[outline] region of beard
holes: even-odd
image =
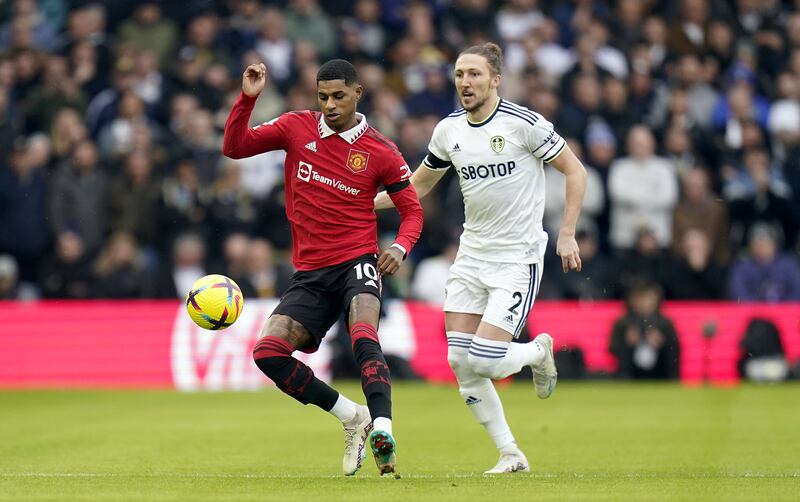
[[[480,100],[475,100],[472,105],[468,106],[464,103],[463,97],[460,96],[461,106],[468,112],[472,112],[479,109],[487,102],[488,96]],[[475,96],[473,93],[473,99]]]

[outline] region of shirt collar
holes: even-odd
[[[356,116],[359,121],[355,126],[350,129],[338,133],[343,139],[352,145],[366,130],[368,126],[366,118],[362,113],[356,113]],[[319,133],[321,138],[325,138],[334,134],[336,134],[336,132],[328,126],[324,119],[324,115],[321,113],[318,125]]]

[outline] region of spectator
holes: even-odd
[[[112,40],[106,28],[107,23],[105,7],[100,3],[88,3],[68,13],[66,36],[61,41],[59,53],[64,54],[72,53],[75,45],[87,42],[93,46],[97,57],[97,70],[102,76],[110,73],[113,59],[112,46]]]
[[[106,88],[108,84],[107,75],[101,72],[99,66],[99,57],[97,47],[90,42],[85,40],[77,42],[73,45],[69,54],[70,74],[70,78],[79,86],[81,91],[84,96],[94,96]]]
[[[208,273],[205,266],[206,254],[206,246],[202,238],[197,234],[188,232],[178,235],[174,240],[171,250],[171,258],[168,263],[162,265],[157,274],[150,283],[148,289],[148,296],[153,296],[161,298],[184,298],[196,281]]]
[[[105,126],[99,131],[98,144],[102,157],[111,161],[119,160],[132,150],[134,129],[136,125],[144,125],[154,133],[158,134],[156,124],[151,124],[145,113],[145,107],[142,101],[132,89],[123,93],[120,97],[118,104],[116,116]]]
[[[739,343],[742,355],[737,364],[739,375],[743,378],[747,378],[753,381],[775,383],[785,380],[789,373],[789,366],[783,346],[780,332],[775,324],[770,319],[754,317],[749,323]]]
[[[712,251],[710,239],[702,230],[690,227],[682,236],[679,254],[674,255],[666,268],[664,283],[667,298],[683,300],[714,300],[723,298],[725,278],[725,272],[723,268],[712,261]]]
[[[162,69],[166,68],[177,44],[178,36],[177,28],[172,21],[163,17],[160,3],[156,0],[147,0],[138,3],[132,17],[121,23],[117,30],[118,39],[122,44],[129,45],[138,51],[151,50],[156,56],[159,65]]]
[[[778,100],[774,102],[770,108],[768,123],[768,128],[774,139],[782,158],[787,157],[787,145],[792,145],[800,142],[800,77],[789,72],[783,72],[778,77],[777,84]]]
[[[607,78],[603,84],[603,89],[602,93],[603,97],[602,115],[607,124],[611,127],[614,132],[615,138],[620,142],[626,137],[629,130],[636,123],[637,118],[628,105],[628,89],[624,81],[616,78]]]
[[[440,305],[444,304],[445,294],[445,287],[450,267],[455,260],[458,249],[458,241],[452,241],[445,248],[441,254],[429,257],[421,260],[415,269],[413,279],[411,285],[411,296],[416,299]]]
[[[684,176],[687,172],[693,168],[696,163],[696,159],[693,149],[692,141],[686,129],[678,125],[672,125],[665,131],[664,146],[664,152],[665,158],[671,162],[675,167],[679,178]]]
[[[670,50],[678,54],[701,54],[704,48],[705,42],[705,35],[707,27],[709,13],[708,0],[680,0],[680,5],[679,18],[671,24],[669,35],[669,46]]]
[[[763,97],[755,95],[752,83],[748,81],[740,81],[733,84],[729,89],[726,96],[719,98],[712,116],[712,124],[715,128],[719,144],[724,148],[735,150],[743,148],[745,139],[743,129],[747,122],[753,121],[762,129],[766,129],[769,109],[769,104]]]
[[[583,137],[593,118],[602,118],[600,105],[602,97],[599,81],[595,75],[586,73],[575,75],[571,87],[571,98],[562,107],[556,122],[559,126],[561,133],[564,137]],[[564,78],[569,82],[569,74]]]
[[[286,35],[284,15],[275,7],[269,7],[264,10],[261,19],[261,25],[259,33],[259,37],[254,46],[255,50],[267,67],[269,76],[280,89],[285,89],[291,74],[291,60],[293,47],[292,43]]]
[[[85,107],[85,99],[78,84],[70,78],[67,60],[60,56],[50,56],[46,62],[41,85],[32,90],[26,101],[26,111],[25,115],[26,131],[31,132],[49,130],[56,111],[64,107],[71,107],[81,110]]]
[[[3,25],[0,29],[0,47],[9,47],[15,35],[14,31],[25,30],[25,36],[30,38],[30,45],[46,50],[55,49],[59,26],[58,21],[46,15],[40,10],[36,0],[14,0],[11,7],[11,20]]]
[[[618,361],[617,377],[633,379],[678,379],[680,364],[678,339],[672,321],[661,313],[660,308],[662,296],[660,287],[654,282],[641,281],[631,285],[626,296],[627,312],[615,322],[612,330],[609,351]]]
[[[229,56],[220,36],[220,20],[212,10],[206,9],[190,19],[186,28],[185,39],[189,47],[191,47],[196,51],[198,61],[202,67],[206,67],[211,64],[216,63],[220,63],[226,65],[230,63]]]
[[[614,41],[614,45],[623,49],[629,49],[637,40],[643,36],[643,32],[644,16],[648,7],[647,4],[638,0],[621,0],[616,3],[616,11],[612,21],[612,37]]]
[[[342,20],[342,42],[339,49],[346,50],[352,55],[363,54],[375,62],[383,57],[386,41],[386,33],[380,23],[381,5],[377,0],[357,0],[354,9],[354,17]]]
[[[513,43],[522,41],[545,21],[545,17],[541,12],[538,5],[538,0],[512,0],[505,6],[499,10],[495,18],[498,33],[503,40]]]
[[[135,151],[125,158],[124,172],[115,178],[109,183],[105,198],[106,208],[105,212],[111,233],[122,232],[131,233],[143,246],[150,246],[157,243],[159,190],[153,179],[152,168],[152,161],[145,152]]]
[[[7,300],[14,300],[21,299],[18,284],[18,269],[17,264],[12,256],[0,254],[0,301]]]
[[[73,108],[62,108],[56,112],[51,128],[50,137],[54,160],[58,163],[62,163],[68,159],[76,145],[82,141],[87,139],[88,135],[87,129],[78,111]]]
[[[96,294],[103,298],[115,298],[119,299],[144,297],[147,285],[147,278],[145,268],[141,261],[136,241],[130,233],[119,232],[114,234],[109,238],[95,264],[95,274],[96,280],[94,286]]]
[[[647,227],[642,227],[637,234],[634,249],[618,252],[616,258],[616,266],[619,284],[624,290],[637,281],[643,279],[659,284],[663,283],[668,262],[668,254],[660,247],[655,233]]]
[[[273,249],[271,243],[265,239],[254,239],[250,241],[246,259],[246,278],[253,290],[253,295],[260,298],[279,298],[287,288],[293,271],[292,267],[283,263],[275,263]]]
[[[50,236],[47,223],[47,187],[44,170],[50,155],[49,141],[42,135],[38,135],[21,144],[17,144],[10,156],[10,169],[0,168],[0,219],[3,223],[0,227],[0,254],[9,253],[14,257],[15,268],[19,265],[19,276],[22,281],[35,281],[39,264],[47,252]]]
[[[294,42],[302,40],[310,41],[319,50],[322,57],[326,58],[335,53],[337,49],[334,26],[329,16],[319,8],[316,0],[291,0],[285,15],[286,30]]]
[[[651,131],[644,126],[639,125],[632,128],[628,135],[628,157],[617,160],[611,165],[609,176],[609,197],[611,204],[611,227],[610,236],[612,245],[619,250],[631,249],[634,245],[637,231],[644,227],[651,229],[655,236],[659,247],[667,247],[671,241],[672,221],[672,212],[677,200],[678,191],[674,167],[665,159],[655,155],[655,143]]]
[[[213,196],[210,202],[210,223],[215,235],[223,235],[233,232],[241,232],[249,234],[253,232],[257,216],[255,203],[243,186],[241,178],[241,170],[238,163],[232,161],[228,161],[223,164],[222,171],[213,186]]]
[[[153,51],[147,50],[143,50],[133,54],[134,63],[133,90],[147,107],[154,107],[160,102],[165,86],[166,81],[161,71],[159,71],[157,55]]]
[[[790,201],[791,194],[786,183],[781,180],[779,174],[770,171],[769,156],[765,150],[753,150],[746,153],[744,159],[747,172],[725,188],[726,197],[732,199],[730,204],[731,220],[731,239],[735,246],[745,246],[745,240],[751,229],[756,223],[765,222],[780,230],[780,240],[788,246],[794,246],[797,232],[797,225]]]
[[[587,301],[605,300],[615,298],[618,287],[615,263],[601,252],[596,227],[587,226],[576,232],[576,240],[579,246],[579,252],[582,264],[581,274],[563,274],[558,262],[552,264],[546,264],[544,274],[549,277],[546,281],[542,281],[542,289],[555,285],[558,290],[550,292],[551,298]]]
[[[86,252],[84,242],[76,232],[66,231],[57,236],[55,252],[45,263],[42,268],[40,282],[44,298],[86,299],[93,295],[93,279],[90,259]]]
[[[611,128],[603,121],[594,121],[588,126],[585,138],[587,148],[586,163],[595,168],[603,180],[605,185],[609,175],[610,167],[616,155],[617,140]]]
[[[96,250],[100,246],[105,226],[105,215],[103,211],[103,198],[106,186],[106,177],[99,166],[97,149],[92,141],[84,140],[75,146],[70,161],[61,167],[54,175],[49,198],[49,218],[53,233],[60,234],[68,230],[77,231],[88,250]]]
[[[701,60],[698,55],[690,53],[682,55],[678,61],[674,79],[676,87],[686,94],[687,106],[687,112],[690,124],[707,130],[711,125],[712,112],[719,98],[718,94],[705,79]],[[666,114],[667,103],[661,103],[662,110],[654,112]]]
[[[208,188],[201,187],[197,175],[194,162],[189,159],[183,159],[176,167],[175,174],[163,180],[162,187],[159,214],[160,218],[159,235],[178,235],[190,231],[204,234],[206,230],[207,212],[211,197]]]
[[[545,192],[546,196],[544,226],[547,231],[557,233],[560,228],[566,201],[566,186],[563,175],[550,165],[544,168],[545,178]],[[581,214],[577,226],[579,228],[596,227],[598,218],[605,207],[605,192],[603,180],[598,172],[591,165],[585,164],[587,175],[587,182]],[[570,148],[579,158],[583,157],[580,144],[570,140]]]
[[[116,62],[115,69],[111,77],[111,85],[93,97],[89,103],[86,112],[86,124],[91,136],[96,137],[103,128],[115,118],[119,101],[122,95],[127,91],[131,91],[135,80],[133,71],[133,62],[128,59],[122,59]]]
[[[700,230],[710,242],[712,258],[717,264],[723,265],[729,261],[729,232],[728,211],[726,205],[711,192],[708,174],[703,168],[695,167],[684,175],[682,179],[682,197],[676,206],[673,215],[672,250],[673,254],[680,256],[684,247],[684,238],[687,233],[694,229]]]
[[[211,249],[212,252],[217,251],[216,255],[221,255],[219,262],[214,268],[235,281],[240,287],[244,296],[249,297],[255,296],[255,291],[248,278],[248,273],[247,262],[250,245],[250,238],[248,234],[240,232],[231,232],[226,235],[222,244],[222,248],[218,250]]]
[[[740,301],[765,301],[769,302],[792,301],[800,300],[800,263],[796,257],[790,254],[780,252],[778,233],[772,227],[762,224],[756,224],[749,231],[749,255],[738,259],[733,265],[729,277],[729,298]]]
[[[451,84],[447,77],[445,67],[432,65],[425,68],[424,74],[425,86],[422,92],[412,94],[406,98],[405,107],[411,115],[420,115],[428,113],[433,114],[439,117],[445,117],[454,109]]]
[[[219,173],[219,165],[222,157],[220,148],[221,142],[220,134],[214,129],[211,113],[204,109],[199,109],[188,114],[185,132],[181,139],[181,146],[186,157],[193,159],[199,180],[203,185],[212,183],[217,177]]]

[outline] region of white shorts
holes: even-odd
[[[489,262],[459,254],[450,269],[445,291],[444,312],[482,314],[482,321],[491,324],[512,334],[514,338],[518,337],[533,305],[541,281],[542,267],[540,263],[529,264]]]

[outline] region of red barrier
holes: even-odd
[[[21,303],[0,302],[0,315],[5,321],[0,327],[0,387],[174,387],[185,390],[251,389],[269,384],[250,360],[250,351],[264,321],[275,305],[275,301],[248,301],[242,316],[234,326],[223,332],[210,332],[198,329],[190,322],[179,302],[167,301],[110,301]],[[770,318],[779,328],[788,358],[792,361],[800,359],[800,304],[668,303],[664,311],[675,323],[681,343],[681,377],[688,382],[700,382],[705,374],[716,383],[736,382],[736,362],[740,354],[738,343],[749,320],[756,316]],[[614,372],[617,363],[608,353],[608,337],[614,320],[623,313],[623,306],[616,302],[585,304],[570,302],[537,302],[529,319],[530,333],[546,331],[554,335],[557,346],[581,347],[589,371]],[[381,324],[381,338],[385,351],[410,358],[416,371],[429,380],[448,381],[454,378],[446,361],[446,340],[444,336],[444,316],[437,306],[413,302],[395,302],[387,309],[388,317]],[[330,350],[324,343],[318,354],[300,356],[324,379],[328,374]],[[716,336],[707,340],[703,335],[707,325],[716,326]]]
[[[6,320],[0,327],[0,387],[171,387],[173,382],[170,364],[170,343],[176,311],[176,302],[151,301],[133,302],[94,301],[90,302],[49,301],[33,303],[0,302],[0,316]]]

